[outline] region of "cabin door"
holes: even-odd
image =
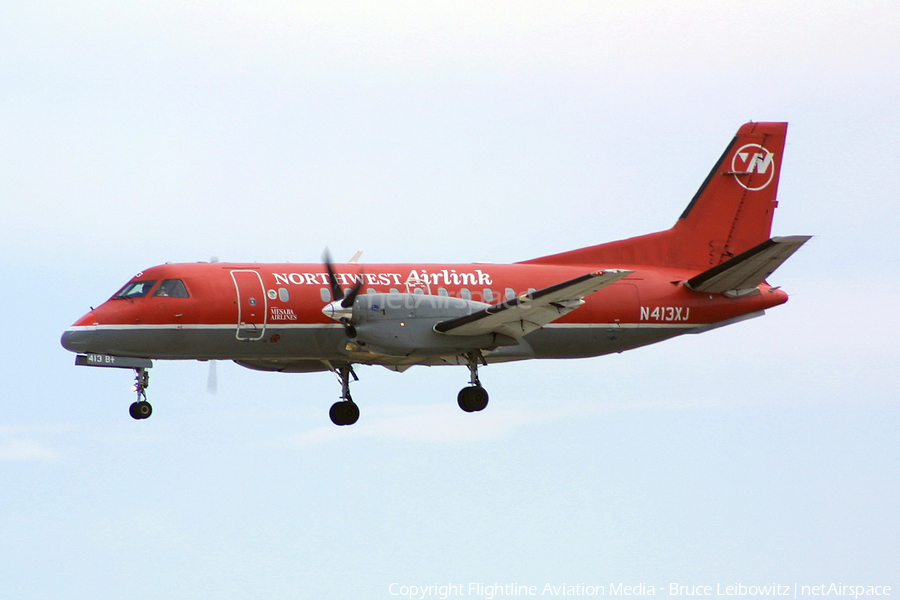
[[[237,324],[236,335],[237,339],[247,341],[254,341],[262,339],[265,333],[267,318],[267,299],[262,278],[257,270],[232,270],[231,275],[235,284],[237,299]]]

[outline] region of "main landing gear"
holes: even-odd
[[[338,367],[334,371],[341,381],[342,389],[341,400],[332,405],[329,414],[331,419],[334,424],[340,426],[351,425],[357,422],[359,418],[359,408],[353,401],[349,389],[349,382],[351,375],[356,382],[358,379],[350,364]]]
[[[487,367],[487,363],[480,351],[474,351],[464,355],[470,372],[470,384],[460,390],[457,398],[460,408],[466,412],[476,412],[484,410],[488,403],[489,397],[488,393],[482,386],[478,376],[478,369],[479,363]],[[360,414],[359,408],[352,398],[349,390],[350,380],[359,381],[354,371],[351,364],[340,365],[331,369],[339,379],[342,387],[341,400],[331,406],[329,413],[332,422],[336,425],[341,426],[352,425],[358,421]],[[142,404],[138,402],[133,407]]]
[[[488,393],[481,385],[477,372],[479,360],[484,366],[488,366],[480,351],[475,351],[466,354],[467,364],[470,371],[470,385],[459,391],[458,398],[458,403],[461,409],[466,412],[475,412],[483,410],[488,404],[489,397]]]
[[[146,389],[149,385],[149,374],[145,368],[135,368],[135,383],[131,389],[137,393],[137,401],[131,404],[129,411],[131,417],[136,420],[142,420],[151,416],[152,412],[152,407],[146,399]]]

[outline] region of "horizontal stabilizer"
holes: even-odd
[[[689,288],[699,292],[720,293],[731,296],[739,296],[754,292],[759,284],[766,280],[774,271],[812,236],[788,236],[772,238],[690,279],[686,283]]]
[[[625,270],[605,270],[591,273],[493,305],[469,315],[437,323],[434,328],[435,332],[453,335],[469,336],[493,333],[501,333],[517,339],[557,319],[584,304],[583,297],[588,295],[627,276],[634,271]]]

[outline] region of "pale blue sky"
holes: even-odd
[[[339,8],[301,2],[10,2],[0,4],[0,272],[8,330],[0,371],[0,598],[186,598],[391,598],[389,584],[482,583],[562,584],[825,584],[900,585],[900,495],[896,263],[900,10],[895,2],[645,2],[342,3]],[[587,360],[497,365],[481,370],[492,403],[482,414],[462,414],[454,398],[469,376],[465,369],[419,368],[401,375],[365,366],[352,389],[363,415],[354,427],[335,428],[326,413],[341,391],[332,374],[263,374],[220,363],[218,396],[206,394],[206,364],[157,362],[148,389],[155,415],[142,423],[128,418],[130,372],[80,368],[58,342],[61,331],[141,269],[164,262],[208,260],[317,262],[327,245],[339,261],[362,249],[364,262],[515,261],[666,228],[673,223],[739,126],[750,119],[790,121],[773,234],[817,236],[771,278],[793,297],[763,318],[619,355]]]

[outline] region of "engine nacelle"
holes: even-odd
[[[489,350],[502,346],[514,346],[518,344],[518,340],[503,334],[489,334],[474,336],[452,336],[438,333],[433,329],[438,322],[468,315],[487,308],[488,304],[453,297],[400,293],[359,294],[354,302],[351,323],[353,330],[350,338],[361,350],[394,356],[430,356],[453,355],[478,349]]]

